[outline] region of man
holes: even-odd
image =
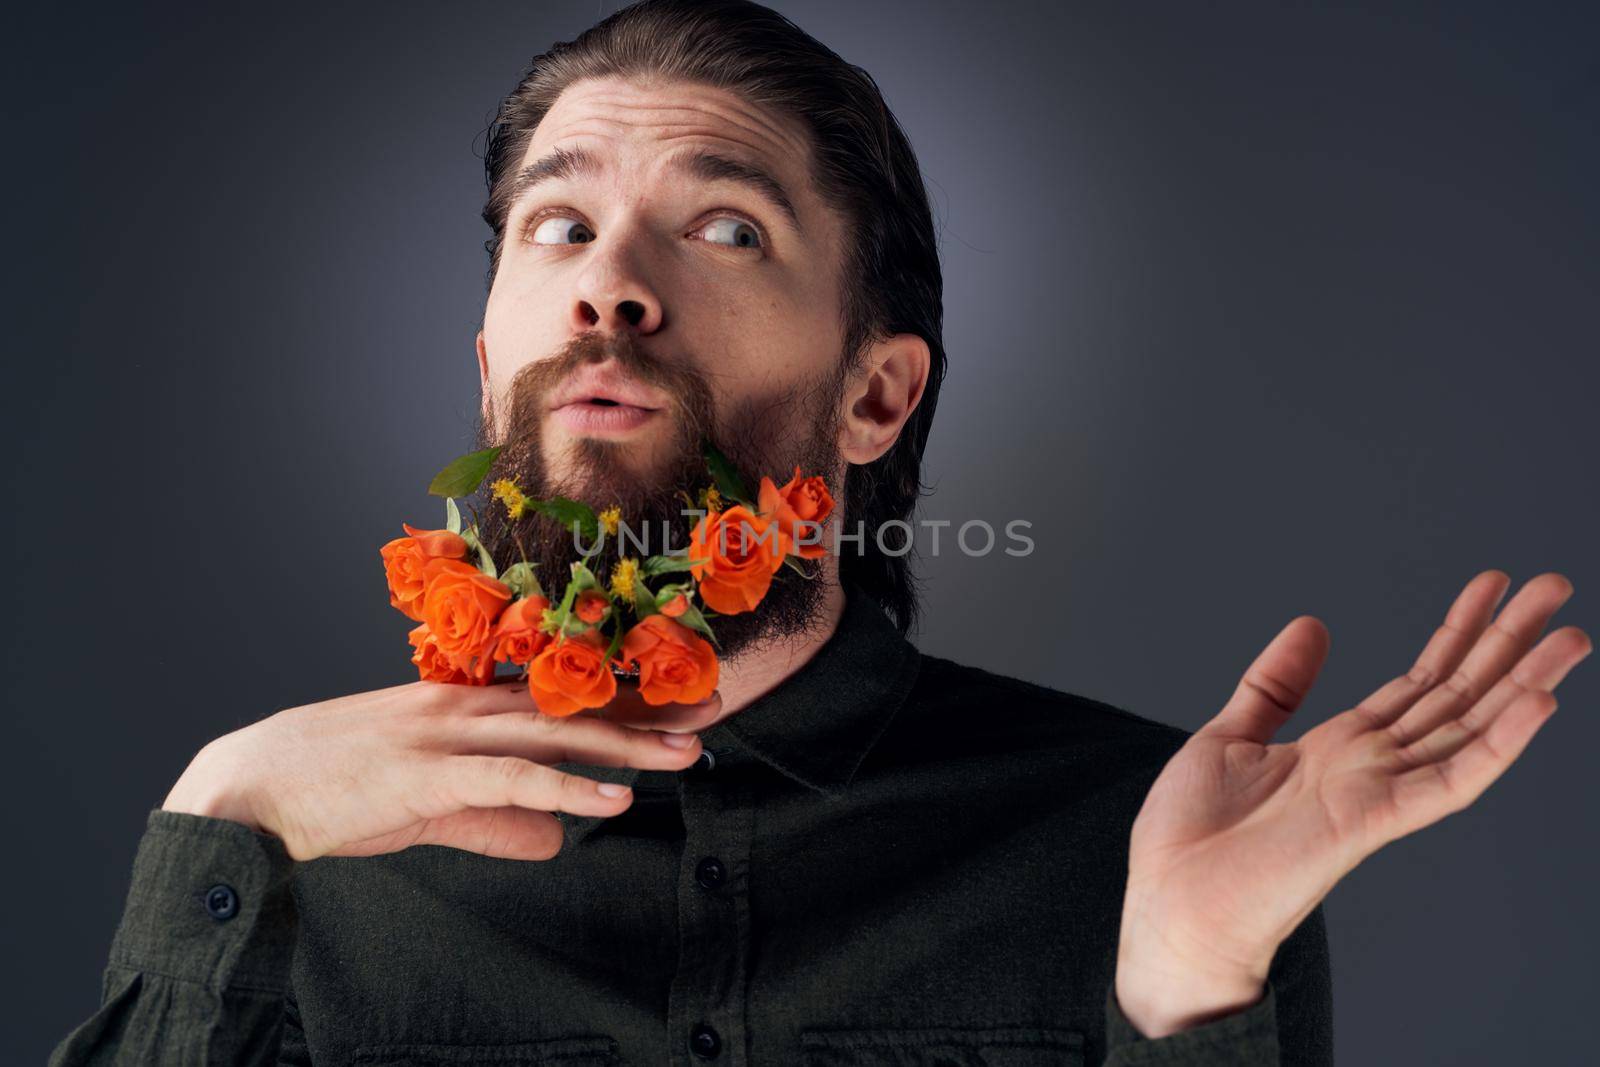
[[[626,686],[608,707],[562,719],[530,714],[528,691],[514,681],[476,687],[415,683],[284,711],[207,745],[149,820],[97,1013],[58,1045],[52,1063],[1274,1064],[1332,1062],[1329,960],[1320,902],[1338,879],[1382,845],[1470,804],[1515,758],[1554,707],[1553,688],[1590,647],[1583,631],[1566,626],[1534,644],[1572,587],[1560,574],[1535,577],[1497,613],[1510,579],[1491,569],[1471,580],[1411,670],[1290,744],[1272,738],[1311,687],[1328,649],[1324,628],[1297,617],[1258,656],[1221,712],[1194,735],[1112,707],[922,653],[905,639],[917,607],[904,557],[882,549],[872,530],[911,513],[941,373],[940,280],[931,219],[911,150],[868,78],[775,14],[754,4],[643,2],[540,58],[501,110],[488,156],[491,285],[477,351],[485,407],[480,442],[501,444],[500,470],[538,494],[557,491],[671,523],[676,492],[696,487],[702,435],[749,473],[823,472],[843,492],[816,578],[784,575],[757,612],[717,620],[728,652],[718,693],[701,705],[648,707]],[[546,574],[569,552],[549,530],[518,526],[488,510],[484,540],[503,563],[529,529]]]

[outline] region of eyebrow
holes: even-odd
[[[783,185],[766,168],[703,149],[677,153],[670,162],[669,172],[686,174],[703,182],[723,182],[740,184],[751,190],[784,215],[797,233],[803,233],[797,213]],[[514,206],[534,188],[544,183],[593,175],[605,170],[600,158],[584,148],[567,149],[558,147],[542,158],[524,167],[513,179],[506,202]]]

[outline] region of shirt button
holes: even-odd
[[[230,919],[237,914],[239,903],[235,890],[227,884],[216,884],[207,891],[204,900],[206,909],[211,916],[219,921]]]
[[[703,772],[711,770],[715,765],[716,760],[714,754],[708,749],[702,747],[702,751],[693,764],[690,769],[697,772]]]
[[[697,1024],[692,1030],[689,1039],[689,1047],[694,1054],[703,1059],[712,1059],[718,1055],[721,1045],[720,1037],[716,1030],[707,1024]]]
[[[726,871],[721,861],[714,857],[706,857],[699,862],[696,869],[696,878],[701,886],[708,889],[715,889],[725,881]]]

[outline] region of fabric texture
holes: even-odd
[[[292,861],[276,838],[225,820],[153,810],[139,846],[124,915],[114,937],[98,1009],[55,1048],[51,1067],[97,1064],[464,1065],[995,1065],[1324,1065],[1333,1063],[1330,963],[1320,904],[1279,949],[1258,1003],[1180,1033],[1148,1039],[1120,1011],[1113,980],[1130,829],[1149,787],[1188,732],[1090,699],[919,652],[871,599],[850,588],[840,627],[814,657],[772,691],[701,734],[707,754],[682,773],[560,764],[561,769],[634,787],[634,803],[615,818],[561,816],[568,837],[561,853],[548,861],[508,861],[435,845],[385,855]]]

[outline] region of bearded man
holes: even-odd
[[[749,2],[644,0],[539,57],[500,110],[486,155],[491,286],[475,351],[484,404],[478,444],[500,446],[496,475],[668,526],[705,478],[699,442],[710,439],[746,475],[820,474],[840,503],[815,578],[784,574],[755,612],[717,620],[727,659],[717,693],[701,704],[651,707],[625,684],[607,707],[560,718],[535,713],[515,678],[477,687],[418,682],[289,709],[210,743],[151,814],[97,1012],[59,1045],[51,1063],[506,1064],[1331,1064],[1330,960],[1320,900],[1365,855],[1472,802],[1509,764],[1555,705],[1550,691],[1589,647],[1573,626],[1535,641],[1572,586],[1558,573],[1535,577],[1495,615],[1510,579],[1493,569],[1470,581],[1412,668],[1290,744],[1272,738],[1309,690],[1328,648],[1320,621],[1297,617],[1260,653],[1218,715],[1193,734],[1102,703],[920,652],[908,639],[918,604],[908,559],[873,531],[911,516],[945,359],[940,337],[941,280],[931,213],[912,149],[869,77],[774,12]],[[481,535],[501,566],[524,544],[548,580],[573,557],[565,531],[502,519],[487,509]]]

